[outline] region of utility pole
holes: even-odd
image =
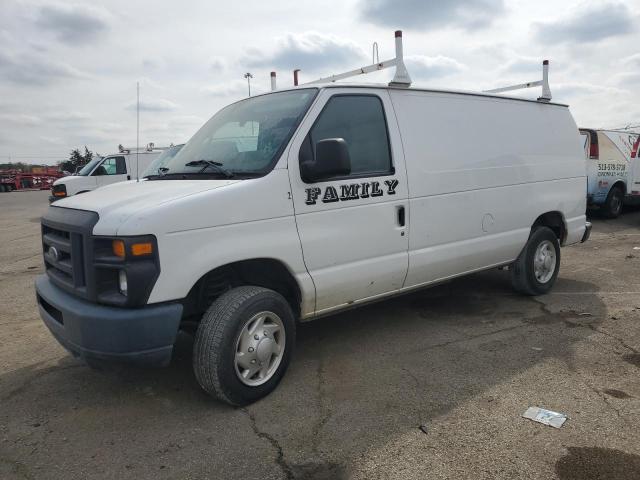
[[[251,94],[250,81],[253,77],[254,76],[250,73],[248,72],[244,74],[244,78],[246,78],[248,83],[248,95],[250,98]]]

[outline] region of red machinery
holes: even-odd
[[[58,172],[56,167],[34,167],[32,173],[24,173],[18,170],[0,170],[0,192],[9,192],[15,190],[23,190],[27,189],[46,190],[50,189],[54,181],[64,176],[64,174]]]

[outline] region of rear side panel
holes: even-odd
[[[507,263],[515,259],[526,242],[532,225],[538,216],[549,211],[557,211],[562,214],[568,229],[567,243],[579,242],[584,231],[586,168],[577,127],[567,107],[539,103],[441,93],[392,90],[391,94],[402,135],[409,181],[410,218],[409,273],[405,286],[424,284],[471,271]]]
[[[631,197],[630,199],[632,203],[636,204],[640,203],[640,134],[636,134],[631,153],[631,166],[630,179],[628,193]]]
[[[621,185],[627,193],[629,190],[629,178],[631,167],[630,159],[633,142],[629,142],[629,135],[625,133],[606,131],[595,131],[590,134],[597,135],[598,154],[597,158],[591,158],[587,159],[588,177],[588,196],[590,204],[599,205],[604,204],[611,189],[615,185]]]

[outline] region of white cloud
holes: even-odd
[[[4,123],[8,124],[24,126],[34,126],[42,124],[42,120],[40,117],[33,115],[10,113],[0,113],[0,123]]]
[[[248,93],[248,86],[245,81],[237,80],[233,80],[231,81],[208,85],[202,88],[201,92],[213,97],[237,97],[246,96]]]
[[[639,68],[640,70],[640,52],[621,58],[617,63],[621,66],[629,68]]]
[[[140,111],[151,112],[163,112],[176,110],[179,106],[177,104],[169,100],[160,98],[156,99],[144,99],[140,101]],[[127,105],[125,109],[135,111],[137,108],[137,104],[138,103],[134,102]]]
[[[586,82],[560,82],[550,84],[554,100],[562,98],[569,98],[582,95],[624,95],[628,93],[626,90],[620,88],[604,85],[594,84]]]
[[[440,55],[432,57],[421,55],[409,55],[405,57],[405,63],[411,75],[414,79],[429,79],[442,77],[462,72],[467,69],[465,65],[452,58]]]
[[[83,122],[91,119],[91,115],[87,113],[83,112],[71,111],[60,110],[58,111],[52,112],[45,115],[46,121],[63,122],[67,122],[72,123]]]
[[[640,69],[639,71],[627,72],[623,72],[615,74],[612,78],[613,83],[622,87],[627,86],[640,86]]]
[[[226,60],[222,57],[216,56],[209,58],[209,64],[211,71],[219,73],[225,70],[227,66]]]
[[[499,0],[362,0],[359,6],[361,15],[365,20],[374,24],[392,28],[405,28],[422,30],[427,29],[440,29],[446,27],[458,27],[470,29],[475,29],[488,26],[494,19],[504,13],[504,2]]]
[[[304,71],[323,71],[328,67],[358,64],[362,62],[368,63],[368,57],[358,44],[350,40],[333,35],[324,34],[312,31],[298,34],[290,33],[278,39],[276,47],[267,51],[252,49],[247,52],[244,62],[251,67],[259,67],[291,70],[298,68]]]
[[[595,3],[590,2],[577,5],[565,16],[554,21],[536,23],[534,27],[537,39],[542,42],[549,44],[560,42],[572,42],[593,43],[608,38],[626,34],[635,30],[634,23],[637,23],[638,19],[624,2],[613,1]]]
[[[92,5],[84,4],[51,3],[40,6],[36,20],[36,25],[43,30],[52,32],[56,38],[65,43],[76,46],[85,42],[94,41],[99,37],[109,28],[109,24],[112,19],[111,15],[105,8]]]
[[[15,55],[0,50],[0,82],[3,78],[6,80],[18,84],[29,85],[44,86],[63,79],[89,79],[90,75],[74,67],[63,61],[53,59],[48,56],[39,54],[25,54]]]

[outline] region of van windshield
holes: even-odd
[[[103,158],[98,156],[94,158],[81,169],[77,174],[77,175],[84,176],[88,176],[97,164],[101,162]]]
[[[226,107],[217,113],[167,162],[163,166],[163,175],[150,177],[150,180],[164,180],[182,178],[186,175],[207,178],[212,176],[243,176],[248,177],[264,175],[270,170],[293,134],[316,94],[318,89],[312,88],[263,95],[242,100]]]
[[[157,175],[161,175],[164,171],[165,166],[180,150],[185,144],[183,144],[172,146],[165,150],[164,150],[162,154],[151,163],[143,173],[143,178],[145,178]]]

